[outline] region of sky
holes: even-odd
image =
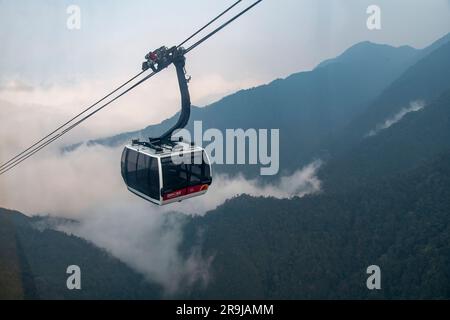
[[[233,2],[229,0],[158,1],[82,0],[61,1],[45,0],[0,0],[0,39],[2,47],[0,59],[0,100],[38,104],[44,107],[53,106],[54,120],[37,117],[35,121],[42,121],[45,125],[58,122],[89,104],[139,71],[145,53],[162,45],[170,46],[178,43]],[[192,79],[191,86],[193,105],[203,106],[237,90],[269,82],[296,72],[309,70],[325,59],[336,56],[355,43],[366,40],[394,45],[409,45],[419,48],[424,47],[450,31],[450,2],[446,0],[369,0],[281,0],[264,0],[261,4],[188,55],[187,70]],[[179,108],[175,76],[173,68],[137,89],[74,136],[74,140],[89,137],[107,136],[114,133],[142,128],[171,116]],[[369,31],[366,26],[367,6],[377,4],[381,9],[382,29]],[[81,29],[69,30],[66,25],[69,15],[66,11],[69,5],[78,5],[81,11]],[[237,12],[252,1],[245,0],[232,11]]]
[[[3,162],[102,96],[140,71],[144,55],[151,49],[177,44],[233,2],[229,0],[156,1],[82,0],[0,0],[0,162]],[[59,147],[73,143],[142,128],[172,116],[179,108],[179,96],[174,68],[169,68],[118,101],[36,156],[0,178],[0,206],[16,209],[29,214],[47,214],[79,219],[77,227],[66,227],[63,231],[74,233],[104,248],[171,292],[176,291],[182,281],[194,275],[206,280],[209,258],[195,255],[186,259],[179,256],[178,247],[182,240],[182,221],[167,221],[166,211],[137,198],[127,191],[119,174],[120,148],[92,147],[83,146],[70,154],[60,154]],[[396,46],[408,45],[421,49],[450,32],[450,0],[264,0],[261,4],[187,55],[186,70],[193,80],[189,83],[193,105],[204,106],[238,90],[260,85],[291,74],[312,69],[323,60],[337,56],[351,46],[364,40]],[[317,160],[287,177],[280,177],[278,182],[263,186],[257,181],[248,181],[241,177],[215,176],[213,185],[207,195],[169,208],[189,214],[204,214],[239,193],[286,198],[322,191],[316,173],[322,162]],[[367,30],[367,6],[376,4],[381,8],[381,30]],[[78,5],[81,11],[81,30],[69,30],[66,25],[69,16],[66,11],[69,5]],[[252,2],[245,0],[234,12]]]

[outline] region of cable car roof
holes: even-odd
[[[193,145],[183,142],[175,142],[172,145],[166,144],[157,145],[162,148],[161,150],[157,150],[151,147],[140,144],[132,143],[126,146],[128,148],[136,151],[142,153],[146,154],[153,157],[162,158],[173,155],[173,152],[177,153],[181,151],[182,153],[195,152],[202,152],[204,149],[201,147]],[[178,148],[174,150],[175,146]],[[184,149],[177,149],[181,147]]]

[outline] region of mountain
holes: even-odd
[[[280,147],[281,171],[291,171],[310,161],[319,153],[324,140],[328,141],[337,131],[347,125],[349,121],[364,110],[365,106],[376,97],[392,82],[412,64],[420,51],[406,46],[398,48],[367,42],[363,42],[348,49],[342,55],[311,71],[294,74],[285,79],[275,80],[269,84],[246,90],[242,90],[204,108],[193,108],[187,129],[192,130],[194,121],[199,120],[203,121],[203,129],[216,128],[223,132],[228,128],[254,128],[280,128]],[[150,126],[141,131],[122,134],[115,137],[88,142],[92,144],[119,145],[127,143],[131,138],[157,136],[174,123],[178,115],[175,116],[155,126]],[[216,170],[231,173],[243,172],[250,176],[259,175],[259,166],[225,166],[215,165]],[[193,79],[191,86],[196,86]]]
[[[205,290],[198,289],[191,292],[190,298],[227,299],[450,299],[450,169],[450,152],[446,152],[414,169],[378,182],[338,194],[334,193],[289,200],[243,196],[227,201],[224,205],[202,217],[194,218],[186,228],[185,242],[196,243],[202,246],[204,257],[214,256],[211,268],[211,281]],[[382,290],[369,291],[366,287],[367,274],[366,270],[369,265],[380,265]]]
[[[25,295],[20,272],[20,264],[14,229],[10,220],[7,216],[0,214],[0,300],[9,299],[21,299],[25,297]]]
[[[18,212],[0,208],[0,299],[144,299],[153,299],[161,296],[161,287],[150,283],[123,263],[103,250],[80,238],[47,228],[39,228],[44,218],[30,218]],[[81,268],[82,290],[68,290],[66,286],[67,277],[66,270],[68,266],[75,264]]]
[[[362,184],[370,183],[377,179],[416,167],[426,160],[450,149],[450,82],[448,82],[449,90],[437,99],[430,103],[420,111],[409,113],[399,122],[373,136],[366,138],[347,152],[330,159],[320,174],[321,178],[325,181],[327,192],[358,187]]]
[[[224,205],[202,217],[193,218],[184,231],[186,249],[196,243],[201,246],[205,257],[213,256],[211,283],[203,290],[199,288],[191,292],[190,298],[271,298],[282,299],[307,298],[344,299],[359,298],[392,299],[435,298],[448,299],[450,295],[450,200],[448,191],[450,186],[450,44],[448,35],[431,46],[411,55],[411,60],[404,62],[393,79],[384,83],[377,96],[365,105],[359,105],[352,113],[348,105],[341,112],[348,115],[324,130],[325,119],[316,122],[315,113],[340,117],[324,104],[316,104],[305,115],[321,132],[318,144],[310,149],[312,153],[319,151],[318,145],[332,150],[321,173],[324,189],[322,194],[289,200],[243,196],[227,201]],[[248,105],[255,105],[253,93],[265,101],[273,101],[283,94],[295,97],[299,102],[306,94],[301,90],[312,85],[291,84],[296,87],[288,91],[285,81],[300,80],[307,75],[303,73],[249,92],[243,92]],[[335,70],[347,60],[347,67],[359,59],[358,51],[378,46],[364,42],[335,60],[324,62],[309,74],[309,82],[321,84],[327,94],[340,78],[333,78],[333,85],[312,81],[319,70]],[[380,265],[384,278],[381,291],[369,291],[366,287],[366,268],[371,264]],[[418,100],[426,101],[423,109],[405,114],[395,122],[372,135],[368,133]],[[309,108],[300,103],[301,111],[283,103],[282,115],[272,115],[274,119],[290,115],[293,121]],[[298,159],[295,155],[305,144],[288,133],[288,146],[295,146],[288,157]],[[244,103],[237,100],[230,104],[235,114],[239,114]],[[338,92],[345,97],[344,84]],[[332,139],[327,140],[326,134],[335,133]],[[352,80],[353,73],[349,70],[346,75]],[[304,129],[298,122],[298,133]],[[356,92],[358,87],[351,83]],[[408,50],[408,46],[398,50]],[[316,97],[317,91],[310,95]]]
[[[415,167],[427,159],[447,150],[450,146],[450,42],[447,42],[412,66],[377,98],[362,114],[358,116],[331,141],[329,145],[332,155],[320,175],[326,183],[328,191],[342,189],[344,185],[356,187],[369,181]],[[416,103],[416,110],[412,107]]]
[[[447,34],[443,36],[434,42],[430,45],[421,50],[421,52],[418,57],[419,60],[424,57],[436,50],[438,49],[449,42],[450,42],[450,33],[447,33]]]
[[[393,83],[384,90],[382,94],[375,99],[366,110],[352,120],[349,125],[340,132],[330,144],[334,150],[350,147],[358,143],[363,140],[369,131],[376,128],[379,124],[394,116],[403,109],[409,107],[411,103],[422,102],[425,104],[430,103],[441,95],[450,88],[450,40],[450,35],[434,43],[431,47],[436,49],[427,55],[420,54],[421,59],[418,62],[409,68]],[[423,50],[429,53],[429,48]]]
[[[365,41],[356,44],[337,57],[335,58],[326,60],[320,63],[316,68],[322,68],[334,63],[346,63],[353,64],[357,63],[362,65],[367,62],[372,61],[390,65],[394,68],[388,72],[395,76],[404,71],[405,67],[409,66],[416,62],[418,56],[422,51],[409,46],[392,47],[391,45],[377,44],[369,41]],[[397,63],[402,59],[404,63]]]

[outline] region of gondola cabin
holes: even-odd
[[[122,154],[121,163],[121,173],[129,191],[157,205],[163,205],[205,194],[207,191],[212,181],[210,162],[207,153],[203,150],[205,149],[180,142],[168,145],[162,145],[157,148],[135,143],[125,146]],[[176,150],[181,150],[174,147],[183,147],[182,151],[173,151]],[[183,161],[179,160],[178,156],[182,156]]]

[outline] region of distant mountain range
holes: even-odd
[[[351,122],[336,139],[340,141],[339,145],[345,144],[352,145],[362,140],[364,136],[370,129],[375,128],[377,124],[391,117],[401,109],[409,106],[411,102],[421,100],[427,103],[431,103],[447,90],[449,89],[450,59],[450,42],[443,43],[442,39],[436,43],[442,44],[440,46],[432,45],[437,48],[426,56],[419,54],[420,60],[408,69],[379,95],[365,110],[362,114],[351,120]],[[428,48],[422,50],[428,52]],[[443,39],[449,39],[449,37],[444,37]]]
[[[182,251],[187,252],[194,246],[199,245],[205,257],[215,256],[211,266],[211,280],[207,288],[195,287],[178,298],[362,298],[421,298],[450,299],[450,34],[428,47],[420,50],[409,47],[394,47],[366,42],[355,45],[338,57],[321,63],[312,71],[299,73],[257,88],[240,91],[204,108],[193,108],[189,129],[195,120],[203,120],[203,128],[279,128],[281,137],[281,168],[283,173],[288,173],[319,156],[325,163],[319,174],[323,184],[322,194],[282,200],[244,196],[234,198],[202,217],[190,218],[185,226]],[[0,210],[0,280],[8,283],[6,292],[19,297],[56,298],[112,297],[117,298],[160,297],[160,288],[151,284],[143,283],[141,277],[117,260],[81,239],[50,230],[40,231],[35,229],[35,221],[22,215]],[[66,252],[73,252],[92,269],[95,265],[110,271],[115,280],[108,285],[95,284],[110,281],[102,272],[92,274],[92,287],[80,296],[70,295],[59,287],[62,275],[57,273],[56,264],[60,258],[66,266],[71,256]],[[158,125],[89,143],[116,146],[123,144],[133,137],[155,136],[176,121],[175,116]],[[383,272],[382,291],[369,291],[365,286],[366,266],[378,264]],[[254,178],[259,171],[247,166],[215,166],[218,171],[232,174],[240,172]],[[133,283],[128,292],[118,293],[117,289],[126,281]],[[420,103],[420,108],[410,108],[415,103]]]
[[[355,118],[330,144],[334,152],[334,156],[322,174],[323,178],[333,183],[336,188],[341,188],[343,183],[356,186],[358,181],[364,181],[388,175],[417,166],[422,162],[450,149],[450,41],[423,58],[409,69],[380,95],[363,113]],[[371,137],[367,137],[367,133],[411,104],[418,100],[425,105],[421,111],[408,113],[399,122]]]

